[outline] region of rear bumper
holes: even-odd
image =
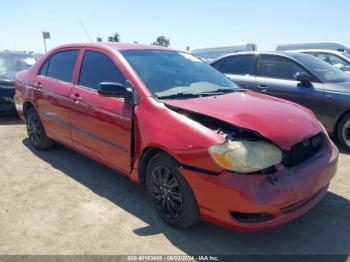
[[[0,114],[10,114],[15,112],[16,110],[14,103],[15,88],[0,88]]]
[[[286,169],[283,165],[279,166],[277,172],[272,175],[244,175],[232,173],[226,171],[217,176],[206,175],[194,171],[181,168],[179,170],[183,175],[190,185],[194,193],[200,208],[201,218],[206,221],[224,226],[240,231],[258,231],[271,229],[277,227],[297,218],[305,213],[312,208],[325,196],[330,181],[336,173],[338,156],[338,150],[331,141],[327,139],[322,149],[312,158],[300,165],[291,169]],[[252,215],[253,219],[245,219],[244,222],[231,214],[236,214],[238,213],[248,217]],[[263,215],[257,222],[256,218]]]

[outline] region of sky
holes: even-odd
[[[97,37],[102,37],[104,41],[116,31],[120,34],[122,42],[131,42],[135,41],[148,44],[154,41],[159,35],[163,35],[170,39],[171,47],[183,50],[188,46],[192,49],[203,47],[233,45],[239,43],[256,43],[259,50],[274,50],[277,44],[303,42],[315,42],[319,41],[338,42],[350,46],[350,32],[348,18],[350,14],[350,0],[210,0],[114,0],[100,0],[96,1],[88,0],[58,0],[54,1],[26,0],[0,0],[1,11],[0,44],[0,50],[31,50],[37,52],[44,52],[44,46],[42,36],[42,31],[47,31],[51,33],[51,39],[47,41],[48,50],[60,44],[79,42],[90,42],[89,38],[82,27],[81,21],[94,42]]]

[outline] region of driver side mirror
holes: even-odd
[[[310,86],[311,84],[311,78],[310,74],[303,72],[297,72],[294,76],[295,79],[301,83],[306,86]]]
[[[128,88],[123,85],[123,84],[115,82],[100,82],[97,90],[99,95],[108,97],[125,98],[131,98],[133,94],[133,92],[131,88]]]

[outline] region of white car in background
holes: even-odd
[[[330,50],[314,49],[306,49],[304,50],[293,50],[293,52],[297,52],[302,53],[309,54],[321,59],[322,60],[345,72],[350,75],[350,54],[349,54],[342,52]]]
[[[303,43],[285,44],[279,45],[276,47],[276,51],[286,51],[299,50],[303,50],[308,49],[306,50],[315,49],[329,50],[338,51],[346,54],[350,54],[350,48],[342,44],[338,43],[333,43],[318,42],[314,43]]]

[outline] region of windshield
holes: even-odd
[[[205,93],[211,93],[217,91],[233,91],[238,88],[237,85],[203,61],[189,54],[175,51],[151,50],[128,50],[121,52],[124,56],[139,75],[153,94],[158,98],[167,97],[178,94],[191,95],[197,95]]]
[[[313,73],[323,82],[328,83],[336,83],[350,81],[350,76],[347,75],[347,74],[331,65],[315,57],[306,55],[299,55],[297,56],[293,56],[293,57],[305,66]]]
[[[4,75],[9,72],[16,72],[27,69],[32,66],[35,62],[34,58],[28,55],[21,54],[7,53],[0,53],[0,75]]]

